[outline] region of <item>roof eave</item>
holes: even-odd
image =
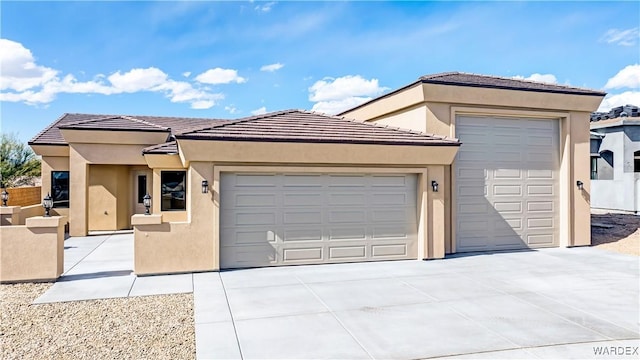
[[[182,135],[175,137],[179,140],[217,141],[256,142],[285,143],[306,143],[315,144],[319,143],[332,144],[377,145],[392,145],[415,146],[460,146],[462,142],[436,140],[432,143],[401,141],[359,141],[320,139],[292,139],[264,138],[246,138],[222,136],[217,136],[213,137],[209,136],[202,136]]]

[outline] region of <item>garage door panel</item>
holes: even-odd
[[[329,246],[329,258],[335,260],[344,260],[348,259],[357,261],[358,260],[365,260],[367,252],[365,245],[361,245],[357,246]]]
[[[404,225],[390,226],[372,226],[372,239],[375,240],[402,239],[407,239],[412,235],[412,226],[408,224],[402,224]]]
[[[527,210],[529,213],[544,212],[549,212],[554,213],[556,210],[553,205],[553,202],[549,201],[528,201],[527,204]]]
[[[327,232],[329,241],[350,240],[365,240],[367,236],[367,229],[365,226],[357,227],[337,227],[331,226]]]
[[[521,214],[523,211],[522,201],[503,201],[501,202],[494,202],[493,204],[493,208],[497,211],[502,214],[516,213]]]
[[[276,180],[272,175],[264,174],[239,174],[233,178],[235,183],[234,185],[237,187],[274,187],[277,185]]]
[[[322,228],[315,228],[305,227],[296,229],[296,228],[287,227],[283,232],[282,240],[285,242],[302,241],[322,241],[323,232]]]
[[[320,175],[314,174],[284,174],[282,177],[283,187],[314,187],[318,188],[323,186],[323,179]]]
[[[274,207],[276,204],[276,197],[272,194],[265,194],[251,193],[249,194],[234,194],[233,204],[234,203],[236,207]]]
[[[287,174],[270,174],[269,184],[277,184],[272,189],[255,186],[254,178],[237,181],[238,174],[223,173],[221,181],[221,263],[223,268],[227,268],[376,260],[416,258],[417,254],[417,176],[401,174],[362,175],[358,174],[322,174],[310,176],[291,176]]]
[[[328,199],[328,205],[333,206],[361,206],[366,203],[366,193],[346,193],[342,194],[329,194]]]
[[[328,187],[346,187],[350,188],[355,187],[362,187],[366,186],[366,177],[359,175],[331,175],[328,177],[329,181]]]
[[[407,186],[408,182],[407,183],[408,178],[406,176],[388,175],[375,175],[370,178],[371,180],[371,185],[374,187],[396,187],[403,188]]]
[[[289,206],[294,207],[298,206],[311,207],[322,207],[323,202],[323,198],[322,193],[318,192],[311,192],[307,193],[288,193],[283,195],[283,202],[284,206]]]
[[[388,245],[372,245],[372,250],[371,257],[374,259],[378,258],[401,257],[406,257],[408,254],[408,249],[406,244],[390,244]]]
[[[323,224],[323,213],[321,209],[317,210],[301,209],[297,209],[293,209],[284,211],[283,214],[283,225],[298,225],[303,224],[314,225]]]
[[[315,262],[323,260],[323,251],[322,247],[312,247],[310,248],[287,248],[283,249],[283,260],[286,262],[292,262],[290,261],[299,262]]]
[[[459,251],[470,251],[500,249],[512,249],[542,246],[552,246],[558,242],[558,215],[559,124],[557,120],[525,119],[461,116],[456,119],[456,134],[463,144],[458,153],[454,166],[456,190],[456,246]]]
[[[542,245],[555,246],[556,242],[553,235],[551,234],[529,234],[527,237],[527,243],[531,245]]]
[[[228,239],[228,245],[264,245],[267,243],[274,243],[276,240],[276,232],[271,230],[256,228],[235,230],[227,228],[228,229],[221,229],[221,236],[222,236]]]
[[[387,209],[375,209],[370,212],[370,221],[377,223],[404,223],[410,218],[410,214],[416,212],[412,209],[393,209],[389,208]]]
[[[262,245],[262,246],[223,247],[221,247],[220,251],[221,268],[234,267],[250,267],[269,266],[277,264],[279,261],[279,257],[274,247]]]

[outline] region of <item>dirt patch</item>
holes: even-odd
[[[591,214],[591,238],[592,246],[608,250],[631,255],[640,256],[640,216],[631,214],[606,213],[602,214]]]
[[[34,300],[49,288],[51,284],[30,284],[0,285],[0,359],[195,359],[195,336],[193,310],[193,294],[185,294],[139,297],[31,305]]]

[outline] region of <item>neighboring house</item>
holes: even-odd
[[[136,228],[136,252],[155,252],[151,263],[136,262],[136,273],[162,273],[215,270],[224,268],[402,259],[434,259],[452,252],[589,245],[589,164],[588,159],[589,115],[600,103],[605,93],[586,89],[477,75],[450,73],[421,78],[413,83],[346,112],[344,118],[296,110],[278,112],[231,121],[140,116],[65,114],[29,143],[43,159],[43,194],[52,191],[58,213],[69,216],[71,236],[85,235],[91,230],[129,229],[132,215],[142,213],[142,196],[148,192],[153,198],[151,221]],[[584,190],[576,189],[576,180],[585,180]]]
[[[591,117],[591,145],[591,177],[592,183],[591,206],[595,208],[619,210],[638,213],[640,209],[640,115],[637,106],[628,105],[615,108],[608,113],[593,113]]]

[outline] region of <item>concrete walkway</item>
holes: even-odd
[[[153,295],[183,293],[193,292],[193,275],[189,274],[136,277],[133,273],[133,233],[115,233],[93,236],[68,238],[65,242],[64,273],[50,289],[33,302],[42,303],[59,302]]]
[[[457,358],[472,359],[523,358],[637,358],[640,344],[640,263],[638,257],[621,255],[593,248],[553,249],[505,253],[470,254],[431,261],[404,261],[265,268],[191,274],[139,277],[133,275],[133,237],[131,233],[116,233],[96,236],[70,238],[65,241],[65,271],[63,276],[34,303],[41,303],[194,292],[196,354],[199,359],[282,359],[286,358],[375,359]]]

